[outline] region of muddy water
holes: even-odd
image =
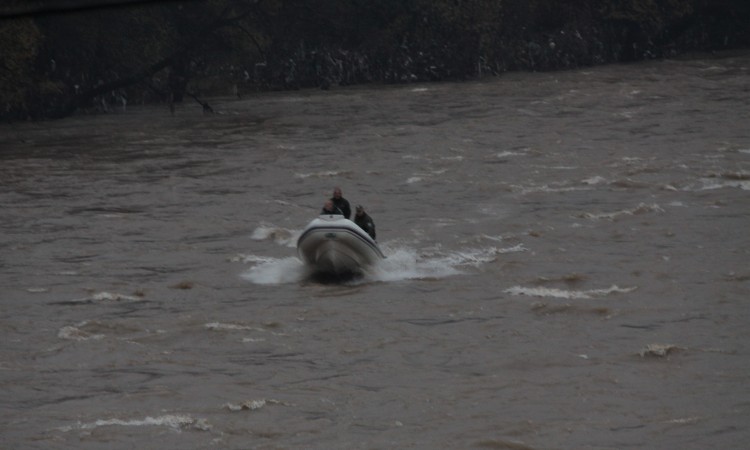
[[[750,54],[741,54],[540,74],[514,74],[479,82],[356,88],[264,94],[244,99],[214,99],[215,116],[204,116],[191,104],[171,116],[162,109],[137,108],[115,114],[0,127],[0,300],[0,448],[217,448],[250,449],[511,448],[516,449],[743,448],[750,439],[750,353],[750,233]],[[296,255],[295,239],[337,184],[353,204],[363,203],[377,224],[379,242],[388,259],[359,278],[336,284],[311,279]]]

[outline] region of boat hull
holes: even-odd
[[[374,240],[363,230],[351,221],[339,215],[322,215],[314,220],[304,229],[297,242],[298,255],[305,264],[312,267],[316,272],[338,275],[358,272],[384,258],[383,254]]]

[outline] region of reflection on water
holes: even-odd
[[[656,62],[555,73],[517,74],[477,82],[260,94],[245,100],[215,100],[217,115],[205,116],[187,106],[172,116],[159,108],[130,109],[127,113],[3,127],[0,154],[0,280],[3,284],[1,325],[2,443],[13,448],[51,447],[110,448],[149,447],[156,438],[164,448],[624,448],[740,448],[747,439],[747,359],[750,226],[750,107],[746,96],[750,56]],[[379,244],[387,258],[355,278],[333,282],[313,277],[296,256],[296,237],[337,185],[352,204],[364,204],[378,226]]]

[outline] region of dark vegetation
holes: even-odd
[[[713,51],[750,47],[750,0],[237,0],[165,1],[111,0],[6,0],[0,8],[0,119],[17,120],[63,117],[77,112],[115,111],[127,104],[196,102],[209,112],[211,108],[204,96],[277,89],[322,88],[364,83],[395,83],[466,79],[512,71],[544,71],[675,56],[695,51]]]

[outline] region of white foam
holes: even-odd
[[[243,402],[239,404],[227,403],[224,406],[231,411],[249,410],[254,411],[266,406],[267,403],[265,399],[259,400],[251,400]]]
[[[91,298],[92,300],[103,301],[108,301],[106,300],[115,301],[136,301],[141,299],[139,297],[131,296],[120,294],[105,292],[101,292],[93,295]]]
[[[592,190],[589,187],[563,186],[556,187],[545,184],[545,185],[525,187],[521,186],[514,185],[513,188],[520,190],[520,194],[539,193],[556,193],[578,191]]]
[[[261,331],[265,331],[264,329],[247,325],[243,325],[231,323],[210,322],[212,323],[207,323],[203,326],[206,328],[213,331],[229,331],[244,330]]]
[[[422,178],[420,177],[409,177],[406,182],[409,184],[413,184],[422,181]]]
[[[461,273],[445,260],[425,258],[421,258],[414,249],[402,248],[388,253],[388,258],[379,262],[377,265],[368,268],[366,272],[368,279],[375,281],[395,281],[411,279],[440,278],[455,275]]]
[[[284,402],[278,400],[272,399],[261,399],[257,400],[248,400],[238,404],[230,403],[228,402],[223,406],[231,411],[237,411],[246,410],[253,411],[258,410],[266,406],[271,405],[279,405],[288,406],[288,404]]]
[[[742,190],[750,190],[750,180],[729,180],[707,179],[702,179],[703,186],[697,189],[700,191],[713,190],[727,188],[738,188]]]
[[[514,156],[519,156],[523,155],[523,153],[510,151],[504,151],[497,153],[495,156],[499,158],[502,158]]]
[[[270,240],[281,245],[295,248],[297,239],[301,233],[301,230],[293,230],[272,226],[262,225],[255,229],[250,238],[257,241]]]
[[[26,291],[30,293],[39,293],[48,292],[49,290],[50,289],[39,287],[31,287],[26,289]]]
[[[620,216],[641,214],[651,212],[665,212],[658,204],[649,204],[641,203],[634,208],[607,213],[583,213],[578,215],[578,217],[595,220],[604,219],[612,220]]]
[[[85,326],[87,322],[83,322],[74,326],[66,326],[61,328],[58,332],[58,336],[60,339],[80,341],[95,340],[99,340],[105,337],[103,334],[93,334],[83,330],[78,327]]]
[[[70,302],[88,303],[95,301],[138,301],[143,299],[135,296],[130,296],[121,294],[106,292],[100,292],[91,296],[77,299],[70,300]]]
[[[258,264],[256,263],[266,263],[274,260],[272,258],[253,254],[247,255],[242,254],[232,259],[236,262],[241,261],[239,262]]]
[[[549,297],[554,298],[577,299],[587,299],[604,296],[615,293],[628,293],[634,291],[637,287],[623,288],[614,285],[607,289],[602,289],[582,291],[566,290],[554,288],[534,287],[528,287],[516,286],[505,290],[504,292],[514,295],[523,296]]]
[[[488,247],[480,248],[470,248],[452,251],[444,251],[439,247],[429,252],[421,254],[412,248],[402,246],[391,250],[386,248],[386,253],[388,257],[366,271],[367,279],[374,281],[396,281],[412,279],[419,279],[442,278],[462,274],[465,267],[477,267],[496,260],[498,254],[526,251],[522,244],[507,248]]]
[[[380,244],[387,257],[376,264],[364,269],[361,282],[392,281],[441,278],[460,274],[465,268],[478,267],[496,260],[500,254],[523,252],[528,250],[521,244],[504,248],[495,246],[449,250],[445,250],[439,245],[427,250],[420,251],[398,242]],[[245,279],[256,284],[271,285],[301,282],[311,275],[310,271],[297,257],[277,258],[267,258],[255,257],[252,262],[259,261],[257,265],[240,276]],[[232,325],[227,326],[216,323],[206,325],[212,329],[231,329]],[[494,241],[499,241],[503,238],[483,236]]]
[[[584,184],[591,185],[595,185],[607,183],[607,180],[603,177],[599,176],[595,176],[590,178],[582,180],[583,185]]]
[[[296,257],[287,257],[282,259],[270,258],[241,275],[245,279],[254,283],[264,285],[283,284],[297,282],[302,280],[309,274],[301,260]]]
[[[303,173],[296,173],[295,176],[297,178],[324,178],[337,177],[343,173],[339,171],[319,171],[321,172]]]
[[[484,234],[482,234],[478,237],[481,239],[485,239],[497,242],[500,242],[504,240],[505,239],[501,236],[492,236]]]
[[[522,245],[524,244],[519,244],[517,245],[512,247],[500,249],[498,249],[498,253],[504,254],[507,253],[515,253],[529,251]]]
[[[189,427],[204,430],[208,430],[212,427],[207,423],[205,419],[196,419],[187,415],[174,415],[170,414],[157,417],[152,417],[148,416],[143,419],[131,419],[127,420],[119,419],[101,419],[88,423],[80,423],[76,426],[66,427],[60,428],[61,431],[70,431],[74,429],[91,430],[99,427],[118,426],[132,427],[143,426],[162,426],[178,430]]]
[[[562,165],[559,165],[555,166],[547,166],[546,168],[552,169],[555,170],[574,170],[579,168],[579,166],[570,166]]]

